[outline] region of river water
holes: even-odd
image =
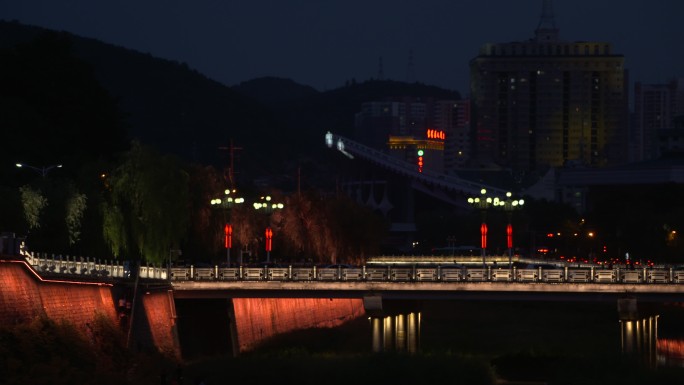
[[[335,329],[316,329],[297,332],[275,338],[244,358],[214,357],[213,366],[220,365],[225,366],[241,360],[240,367],[248,367],[255,362],[266,362],[270,365],[280,357],[296,362],[310,360],[335,360],[352,355],[368,357],[374,354],[398,354],[419,357],[449,355],[475,358],[496,368],[498,375],[510,380],[534,381],[538,384],[612,383],[606,379],[612,379],[621,384],[643,384],[644,378],[653,378],[654,374],[684,376],[684,306],[680,304],[639,304],[639,318],[635,320],[620,320],[616,302],[545,302],[454,300],[433,300],[411,305],[407,310],[416,314],[416,352],[394,346],[374,353],[373,319],[363,317]],[[207,379],[213,378],[206,366],[198,365],[196,370]],[[242,377],[242,383],[250,383]]]

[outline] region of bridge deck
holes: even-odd
[[[684,286],[671,284],[658,285],[599,283],[552,283],[498,282],[419,282],[405,283],[372,281],[336,282],[306,281],[302,282],[274,281],[234,282],[208,281],[173,281],[174,296],[178,298],[222,297],[232,298],[247,297],[351,298],[362,298],[366,296],[379,294],[388,299],[444,299],[473,298],[499,300],[504,299],[539,300],[604,300],[613,301],[618,298],[633,297],[642,300],[675,300],[684,301]]]

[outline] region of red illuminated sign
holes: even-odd
[[[440,130],[432,129],[427,129],[426,135],[428,139],[437,139],[444,140],[445,138],[445,132]]]

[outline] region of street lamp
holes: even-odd
[[[16,167],[21,168],[27,168],[32,170],[38,173],[43,177],[47,177],[46,176],[52,169],[57,168],[62,168],[62,164],[58,164],[47,166],[37,167],[23,163],[16,163]]]
[[[210,203],[213,205],[224,209],[224,219],[225,223],[224,228],[224,246],[226,250],[227,263],[227,267],[230,267],[231,263],[230,254],[232,246],[232,234],[233,230],[230,221],[230,211],[236,204],[240,204],[244,202],[244,198],[238,197],[235,189],[226,189],[224,192],[224,198],[213,198]]]
[[[265,231],[265,249],[267,254],[266,263],[270,262],[270,252],[272,249],[272,240],[273,232],[270,226],[270,215],[274,212],[272,211],[283,209],[284,205],[285,204],[272,202],[272,198],[269,196],[262,196],[259,201],[254,203],[253,206],[258,212],[262,212],[268,216],[269,222]]]
[[[507,214],[508,222],[506,231],[507,237],[507,244],[509,260],[509,270],[512,266],[512,256],[513,240],[512,219],[512,215],[513,211],[521,208],[524,204],[524,200],[522,199],[517,200],[511,199],[512,193],[507,191],[505,200],[496,200],[496,204],[502,207]]]
[[[482,220],[480,228],[481,234],[481,253],[483,262],[483,266],[487,267],[486,266],[485,256],[486,254],[487,234],[486,213],[487,208],[494,203],[495,199],[498,203],[498,198],[493,198],[486,195],[487,191],[483,187],[480,192],[480,196],[473,197],[469,197],[467,202],[477,208],[481,210],[481,216]]]

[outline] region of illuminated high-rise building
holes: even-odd
[[[624,56],[613,52],[609,43],[592,41],[578,41],[570,42],[561,40],[555,23],[550,0],[544,0],[541,18],[533,38],[526,41],[486,44],[481,47],[479,55],[470,61],[473,147],[473,166],[507,168],[520,171],[542,171],[550,167],[560,167],[570,165],[598,167],[625,163],[628,159],[628,76],[624,66]]]

